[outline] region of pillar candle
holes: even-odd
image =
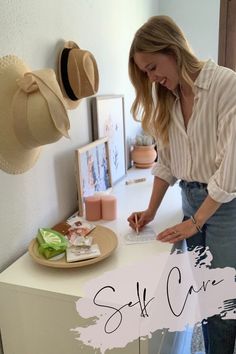
[[[102,219],[107,220],[112,220],[116,219],[117,215],[117,200],[115,196],[110,195],[106,195],[101,197],[102,211]]]
[[[87,196],[89,197],[85,197],[85,216],[88,221],[96,221],[101,219],[101,200],[100,196]]]

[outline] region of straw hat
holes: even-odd
[[[55,72],[50,69],[40,70],[32,72],[21,59],[13,55],[9,55],[0,58],[0,159],[0,168],[8,173],[15,174],[23,173],[32,167],[38,159],[42,145],[53,143],[58,140],[63,136],[68,137],[68,132],[70,125],[62,94],[56,78]]]
[[[98,91],[99,77],[97,65],[96,61],[93,55],[89,51],[80,49],[76,43],[72,41],[64,42],[64,46],[59,55],[58,71],[59,83],[68,109],[75,109],[78,105],[80,103],[80,99],[94,95]]]

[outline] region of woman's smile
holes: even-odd
[[[173,56],[161,53],[155,53],[137,52],[134,56],[134,60],[139,69],[146,73],[148,77],[151,82],[156,82],[170,90],[174,90],[177,86],[179,82],[179,79],[176,62]]]

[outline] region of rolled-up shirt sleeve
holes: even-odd
[[[164,147],[157,147],[158,153],[158,157],[157,161],[153,167],[152,170],[152,175],[156,176],[166,181],[170,185],[174,185],[174,184],[177,180],[173,175],[171,171],[170,157],[170,153],[169,148],[168,146]]]
[[[210,179],[208,185],[208,190],[209,194],[212,198],[218,202],[223,203],[227,203],[236,198],[236,107],[229,112],[229,116],[224,125],[221,129],[219,133],[219,144],[221,149],[218,148],[218,155],[223,154],[220,164],[218,168],[214,174]],[[221,141],[224,141],[224,144],[221,144]]]

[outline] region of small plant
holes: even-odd
[[[150,135],[147,134],[143,132],[144,133],[139,133],[141,134],[136,135],[135,141],[135,145],[142,146],[149,146],[154,144],[155,143],[154,138]]]

